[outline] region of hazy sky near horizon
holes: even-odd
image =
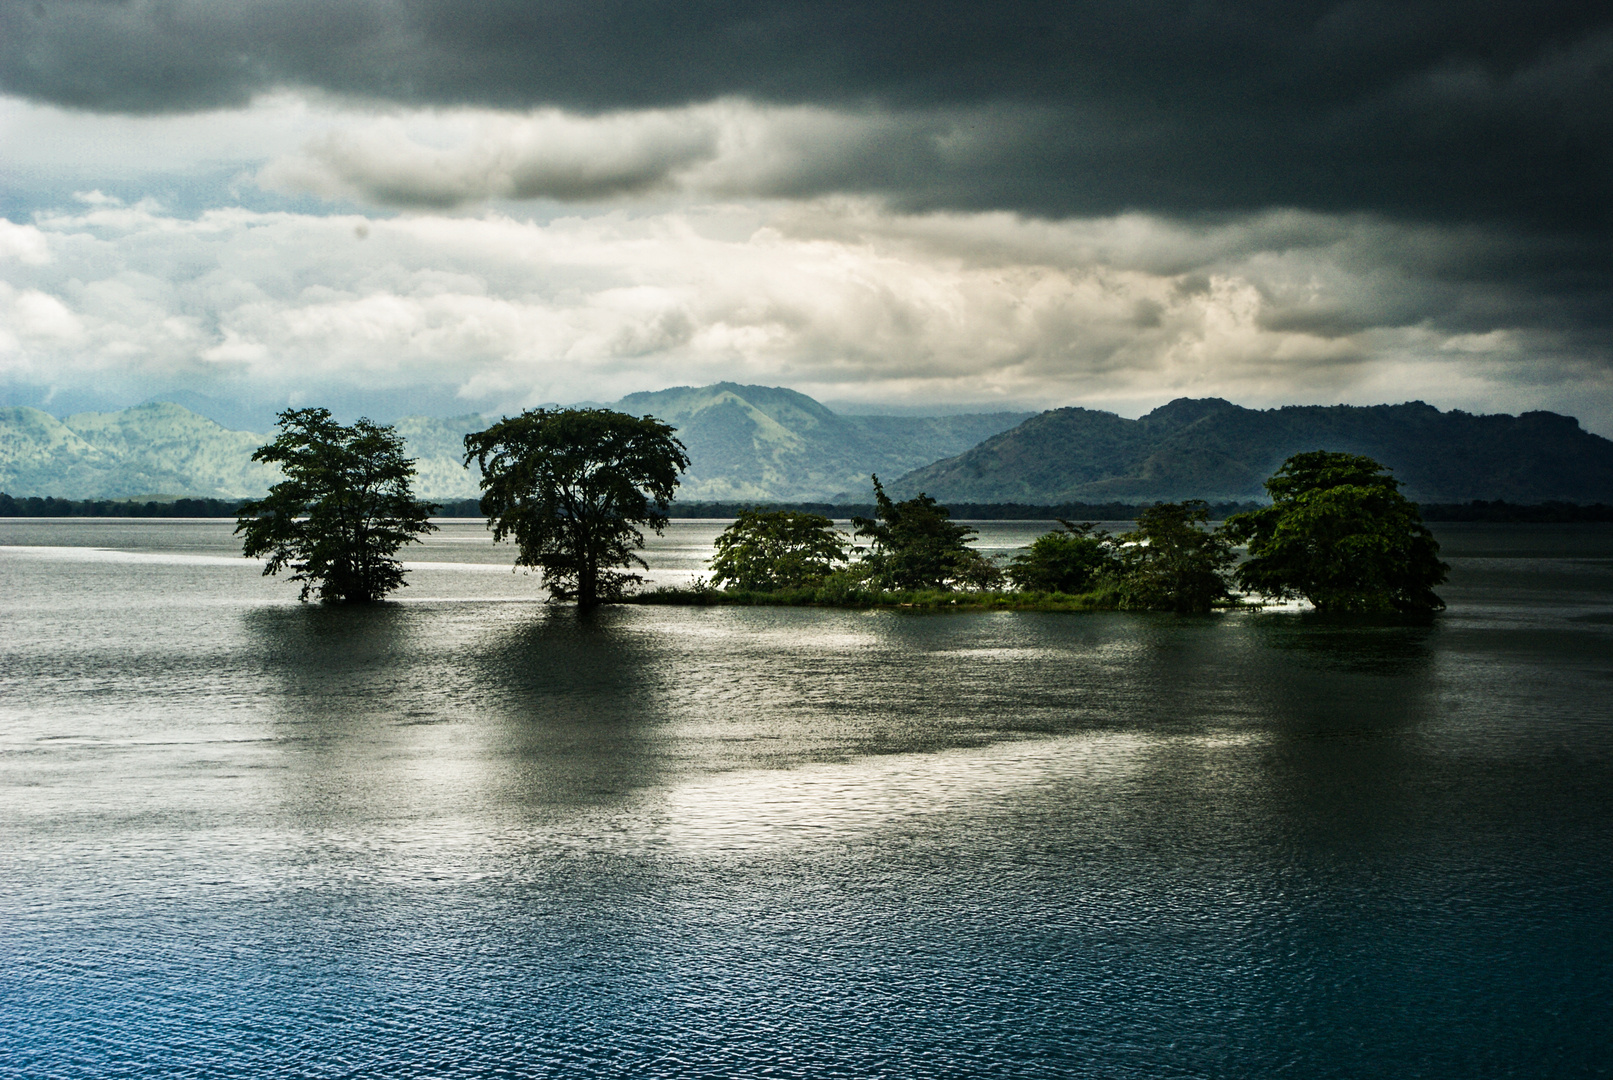
[[[0,403],[114,407],[181,391],[261,406],[325,403],[373,413],[494,411],[721,380],[786,385],[833,403],[1107,407],[1131,416],[1178,396],[1221,396],[1243,404],[1424,401],[1482,412],[1553,408],[1613,436],[1613,8],[1576,3],[910,3],[356,0],[0,0]]]

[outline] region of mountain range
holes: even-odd
[[[896,475],[964,450],[1035,415],[1025,412],[925,416],[843,416],[793,390],[726,383],[630,395],[609,406],[638,415],[652,414],[675,425],[693,461],[678,492],[683,500],[774,501],[820,501],[848,487],[866,486],[870,472]],[[78,413],[61,420],[33,407],[0,408],[0,489],[15,496],[48,495],[75,499],[168,496],[235,498],[259,496],[277,477],[276,470],[250,462],[251,453],[271,436],[229,429],[171,402],[152,402],[114,413]],[[437,501],[477,496],[477,475],[462,466],[464,434],[485,427],[497,418],[471,414],[449,418],[405,417],[394,424],[416,462],[418,495]]]
[[[722,383],[628,395],[610,406],[637,415],[654,415],[674,425],[692,460],[678,493],[682,502],[869,502],[869,474],[879,473],[894,497],[922,492],[951,503],[1139,503],[1195,497],[1219,502],[1261,499],[1263,481],[1293,452],[1324,448],[1366,454],[1392,467],[1410,498],[1448,504],[1473,500],[1613,502],[1613,443],[1559,414],[1477,415],[1422,404],[1247,409],[1220,399],[1178,399],[1136,420],[1078,407],[1035,414],[1002,412],[938,416],[841,415],[795,390]],[[268,435],[228,429],[175,403],[152,402],[114,413],[81,413],[59,419],[31,407],[0,408],[0,492],[81,499],[168,496],[239,498],[262,494],[277,473],[249,460]],[[395,423],[417,465],[417,493],[436,502],[475,497],[478,477],[461,465],[463,435],[486,426],[492,418],[474,414],[448,418],[408,417]]]
[[[62,419],[28,406],[0,408],[0,489],[14,495],[49,495],[77,499],[165,495],[233,498],[260,494],[278,478],[278,469],[251,462],[251,454],[267,440],[260,434],[230,430],[175,403],[152,402],[114,413],[80,413]]]
[[[809,396],[788,389],[721,383],[703,387],[685,387],[628,395],[610,407],[636,415],[653,415],[676,427],[692,461],[678,492],[681,499],[719,501],[772,500],[821,501],[849,489],[867,489],[871,473],[901,474],[965,450],[1036,415],[1025,411],[933,416],[839,415]]]
[[[1136,420],[1078,407],[1047,411],[956,456],[916,469],[888,485],[893,496],[909,496],[923,490],[943,502],[1148,502],[1196,497],[1218,502],[1264,498],[1263,481],[1293,453],[1319,449],[1365,454],[1391,467],[1410,499],[1448,504],[1473,500],[1613,502],[1613,441],[1584,431],[1573,417],[1531,411],[1518,416],[1443,412],[1422,402],[1372,406],[1294,406],[1268,410],[1246,409],[1221,399],[1177,399]]]

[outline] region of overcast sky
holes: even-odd
[[[1221,396],[1242,404],[1426,402],[1484,412],[1553,408],[1613,436],[1613,8],[1592,3],[1117,3],[449,2],[445,0],[0,0],[0,402],[107,408],[187,391],[227,409],[325,403],[378,416],[506,410],[726,379],[792,387],[836,404],[1106,407],[1132,416],[1178,396]]]

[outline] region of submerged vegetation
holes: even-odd
[[[611,410],[591,408],[547,409],[537,408],[464,437],[466,466],[474,459],[481,471],[481,511],[488,516],[495,542],[512,537],[518,546],[516,565],[537,568],[554,599],[573,600],[583,609],[619,599],[642,578],[624,569],[647,566],[637,552],[645,545],[641,525],[660,532],[667,522],[667,509],[689,458],[672,427],[650,416],[636,417]]]
[[[326,408],[289,409],[279,414],[280,435],[254,453],[252,460],[277,465],[286,478],[261,499],[240,506],[235,532],[243,534],[243,552],[247,557],[266,556],[265,576],[291,569],[291,581],[302,583],[301,601],[315,594],[324,602],[372,602],[403,586],[406,573],[396,556],[398,549],[437,528],[427,520],[436,507],[413,498],[414,462],[404,456],[403,440],[392,427],[360,418],[354,425],[339,425]]]
[[[1249,559],[1238,568],[1238,582],[1246,589],[1273,596],[1305,598],[1322,612],[1376,613],[1433,611],[1445,607],[1432,588],[1445,580],[1449,567],[1438,559],[1439,546],[1422,522],[1417,506],[1398,492],[1399,483],[1377,462],[1365,456],[1319,451],[1292,456],[1265,485],[1273,500],[1272,506],[1234,516],[1223,527],[1231,540],[1248,543]]]
[[[464,437],[464,463],[477,463],[492,540],[515,540],[517,565],[539,569],[553,601],[573,601],[584,611],[603,603],[1035,610],[1144,610],[1190,614],[1301,597],[1325,613],[1430,612],[1444,607],[1432,590],[1449,571],[1428,528],[1381,464],[1363,456],[1322,451],[1294,455],[1265,483],[1273,505],[1234,515],[1216,529],[1204,500],[1162,503],[1139,510],[1133,530],[1114,536],[1093,523],[1064,520],[1002,564],[970,545],[977,532],[924,492],[898,503],[873,475],[874,514],[852,517],[849,537],[826,516],[798,510],[744,508],[716,540],[710,580],[640,592],[644,526],[660,533],[689,456],[670,424],[598,408],[533,409]],[[437,508],[412,498],[413,461],[405,459],[397,432],[362,419],[352,426],[338,425],[324,408],[283,411],[280,436],[253,457],[279,466],[286,477],[265,499],[241,505],[237,524],[246,556],[268,555],[265,575],[291,569],[305,600],[373,602],[404,584],[397,550],[435,528],[427,518]],[[1238,544],[1248,544],[1248,558],[1238,566]]]
[[[1115,537],[1091,522],[1064,521],[1001,565],[968,545],[976,530],[951,520],[949,510],[924,494],[902,502],[891,501],[875,476],[876,518],[853,517],[854,535],[837,534],[826,516],[790,511],[745,510],[718,539],[713,578],[681,587],[664,587],[623,598],[642,604],[875,607],[1032,610],[1151,610],[1191,614],[1279,599],[1303,598],[1325,613],[1431,612],[1444,606],[1431,588],[1444,580],[1448,567],[1437,559],[1438,545],[1381,464],[1359,455],[1318,451],[1294,456],[1266,483],[1274,505],[1234,516],[1220,528],[1210,527],[1211,506],[1200,500],[1158,504],[1138,511],[1135,529]],[[1239,543],[1248,543],[1250,558],[1234,571]]]

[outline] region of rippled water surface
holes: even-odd
[[[1450,610],[1428,625],[1328,621],[1286,611],[1204,617],[618,608],[585,619],[551,606],[475,523],[454,523],[408,556],[417,568],[399,603],[356,612],[297,605],[294,585],[259,577],[221,522],[0,521],[0,1074],[24,1076],[440,1076],[1563,1077],[1613,1074],[1613,531],[1605,527],[1443,526]],[[677,522],[650,554],[660,581],[698,573],[718,524]],[[1007,549],[1037,534],[1039,525],[983,524],[982,545]]]

